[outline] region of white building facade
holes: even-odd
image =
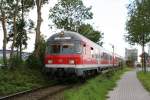
[[[138,49],[134,48],[136,49],[129,49],[125,48],[125,59],[126,61],[129,60],[136,62],[134,61],[138,61]]]

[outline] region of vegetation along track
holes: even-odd
[[[56,84],[58,85],[54,85],[42,87],[36,89],[30,90],[25,91],[16,93],[11,95],[5,96],[0,98],[0,100],[42,100],[42,99],[47,97],[52,96],[61,92],[67,89],[69,89],[73,87],[75,85],[66,85]]]
[[[26,91],[20,92],[13,94],[2,97],[0,97],[0,100],[61,100],[59,99],[63,100],[63,96],[62,95],[63,91],[64,91],[71,88],[78,87],[82,85],[82,82],[79,82],[79,80],[73,79],[74,80],[70,79],[72,80],[65,80],[54,83],[56,84],[51,85],[38,88],[32,90],[28,90]],[[106,73],[109,71],[104,71],[101,73]]]

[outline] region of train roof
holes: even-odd
[[[62,38],[64,42],[66,37],[66,41],[70,39],[73,40],[79,40],[92,45],[94,47],[98,47],[102,49],[103,49],[105,48],[103,48],[99,45],[88,39],[82,35],[76,32],[68,31],[64,31],[54,34],[49,38],[48,39],[47,41],[49,42],[50,40],[51,42],[55,41],[53,42],[60,41],[59,37],[61,37],[61,32],[63,35],[64,39]],[[105,51],[106,51],[107,50],[105,50]]]
[[[65,40],[70,40],[68,39],[73,40],[81,40],[82,39],[79,35],[78,36],[76,32],[67,31],[64,31],[54,34],[49,38],[48,39],[47,41],[59,41],[60,39]]]
[[[113,53],[105,49],[99,45],[88,39],[82,35],[76,32],[68,31],[63,31],[55,34],[53,34],[50,38],[49,37],[47,41],[50,42],[55,42],[61,40],[58,38],[62,36],[60,35],[63,35],[64,39],[62,37],[63,41],[67,40],[66,41],[70,39],[71,40],[79,40],[84,42],[88,44],[91,44],[93,48],[98,48],[104,52],[108,53],[109,54]]]

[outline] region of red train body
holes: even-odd
[[[65,31],[53,35],[48,39],[47,44],[47,48],[45,56],[45,68],[53,75],[59,76],[66,75],[71,75],[84,76],[87,74],[92,73],[96,73],[101,71],[102,70],[118,66],[120,61],[120,57],[116,55],[113,55],[113,53],[106,50],[102,48],[102,47],[88,39],[78,33],[69,31]]]

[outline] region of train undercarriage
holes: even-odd
[[[45,70],[47,74],[48,72],[48,76],[51,78],[60,78],[75,77],[79,77],[84,78],[96,75],[100,73],[102,73],[102,71],[106,71],[110,69],[110,70],[114,68],[111,66],[108,67],[102,67],[88,68],[46,68]],[[117,67],[118,66],[114,67],[117,68]]]

